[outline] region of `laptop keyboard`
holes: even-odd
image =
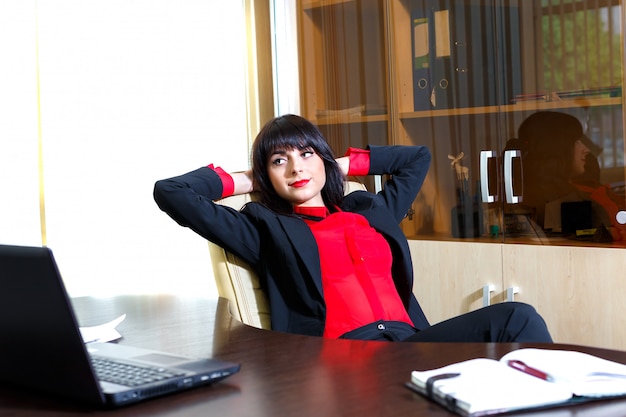
[[[174,377],[183,375],[183,373],[175,373],[163,368],[133,365],[122,363],[107,359],[97,358],[92,358],[92,364],[99,379],[102,381],[128,386],[136,386],[148,383],[155,382]]]

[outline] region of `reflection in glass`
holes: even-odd
[[[619,188],[601,182],[601,171],[598,158],[603,149],[584,134],[582,125],[577,118],[566,113],[555,111],[539,111],[529,116],[519,127],[518,138],[523,158],[524,173],[523,177],[524,183],[523,205],[532,210],[534,220],[546,231],[581,236],[592,236],[601,228],[607,228],[606,233],[602,229],[596,238],[604,241],[623,240],[626,235],[622,236],[621,230],[626,231],[617,221],[617,213],[626,207],[623,196],[619,196]]]

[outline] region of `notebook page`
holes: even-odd
[[[455,399],[456,407],[469,414],[490,410],[500,412],[560,403],[570,400],[572,395],[568,388],[551,383],[518,371],[495,360],[480,358],[449,365],[435,370],[412,372],[412,382],[418,386],[425,389],[428,378],[436,375],[448,373],[458,373],[458,376],[439,380],[434,383],[434,393],[441,397],[450,396]]]
[[[626,395],[626,365],[607,360],[585,353],[573,351],[527,348],[511,352],[502,357],[500,361],[506,364],[510,360],[519,360],[532,367],[540,370],[550,375],[559,384],[566,385],[575,394],[581,396],[605,396]]]

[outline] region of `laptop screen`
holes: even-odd
[[[21,247],[0,245],[0,331],[2,335],[0,342],[0,381],[10,384],[48,392],[74,396],[78,399],[92,403],[103,403],[104,399],[92,371],[88,358],[69,299],[50,250],[44,247]]]

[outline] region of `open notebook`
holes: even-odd
[[[538,408],[554,407],[617,397],[626,397],[626,365],[618,363],[580,352],[573,351],[526,348],[509,352],[498,361],[485,358],[472,359],[431,370],[413,371],[407,386],[460,415],[475,417]]]
[[[211,358],[190,358],[175,354],[150,350],[111,343],[96,343],[84,344],[75,315],[51,250],[46,247],[32,247],[0,245],[0,382],[35,392],[46,393],[98,406],[120,406],[218,381],[239,371],[241,365]],[[110,370],[111,361],[117,363],[115,371]],[[126,371],[136,375],[129,379]]]

